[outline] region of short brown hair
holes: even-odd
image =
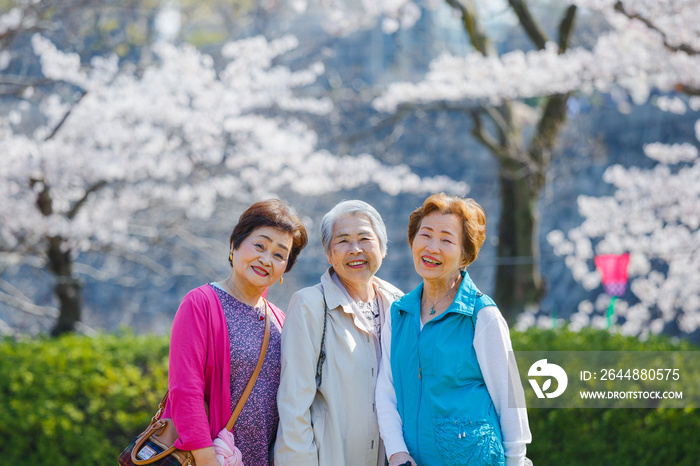
[[[281,201],[276,198],[264,201],[256,202],[242,213],[230,236],[229,244],[236,250],[246,238],[255,230],[262,227],[271,227],[284,232],[291,233],[293,241],[285,272],[291,271],[298,255],[306,245],[308,240],[306,229],[297,216]],[[233,266],[232,262],[229,258],[230,265]]]
[[[411,247],[424,217],[434,212],[457,215],[461,221],[463,230],[462,247],[462,257],[468,266],[477,258],[479,251],[485,240],[485,215],[481,206],[474,199],[449,196],[444,193],[438,193],[430,196],[424,201],[423,205],[412,212],[409,218],[408,231],[408,242]]]

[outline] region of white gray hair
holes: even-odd
[[[364,216],[368,218],[379,241],[380,250],[382,255],[386,255],[388,238],[385,225],[381,216],[374,207],[363,201],[359,200],[347,200],[339,203],[323,216],[320,226],[321,239],[326,256],[330,256],[330,248],[332,237],[334,224],[337,219],[345,215]]]

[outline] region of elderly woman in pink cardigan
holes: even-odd
[[[179,437],[175,447],[192,452],[198,466],[219,466],[213,444],[218,434],[225,426],[257,363],[263,338],[266,304],[263,294],[270,285],[281,279],[283,273],[291,269],[299,253],[307,244],[307,233],[301,222],[280,200],[269,200],[253,204],[242,214],[230,237],[229,261],[232,269],[226,279],[196,288],[186,295],[174,319],[171,337],[169,369],[169,397],[164,416],[173,418]],[[272,449],[279,421],[276,398],[280,377],[280,338],[284,315],[275,305],[267,303],[272,311],[270,315],[270,336],[266,355],[254,387],[232,431],[245,466],[270,465],[272,456]]]

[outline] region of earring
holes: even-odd
[[[280,280],[280,284],[283,284],[283,277],[281,277]]]
[[[232,261],[233,261],[233,250],[231,250],[229,256],[229,260]]]

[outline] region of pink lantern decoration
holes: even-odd
[[[623,296],[626,290],[626,286],[628,279],[628,274],[627,270],[630,258],[630,253],[625,253],[620,255],[599,255],[594,258],[595,265],[601,276],[601,280],[606,293],[612,297],[619,297]]]
[[[628,274],[627,270],[630,257],[630,253],[626,253],[619,255],[599,255],[594,258],[595,265],[600,274],[605,291],[611,298],[606,314],[607,320],[607,327],[609,330],[613,323],[614,308],[617,298],[623,296],[626,290],[626,286],[628,279]]]

